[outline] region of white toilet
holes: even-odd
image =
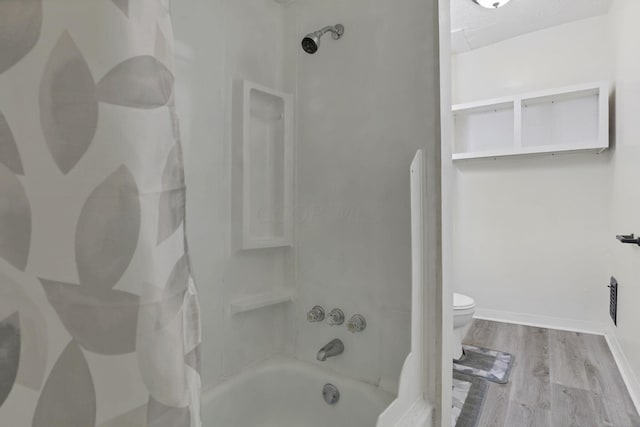
[[[461,358],[463,354],[462,344],[461,341],[468,329],[472,320],[476,305],[474,300],[470,297],[462,294],[454,293],[453,298],[453,307],[454,317],[453,322],[454,326],[453,349],[453,358],[456,360]]]

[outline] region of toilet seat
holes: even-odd
[[[462,294],[454,293],[453,296],[453,301],[454,311],[467,310],[471,309],[475,307],[475,301],[470,297]]]
[[[473,319],[475,308],[475,301],[470,297],[462,294],[454,293],[453,298],[453,324],[454,330],[452,342],[452,354],[454,359],[460,359],[463,355],[462,340]]]

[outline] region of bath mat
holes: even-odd
[[[452,403],[452,427],[476,427],[479,420],[489,385],[488,381],[481,378],[464,374],[454,371],[453,376]]]
[[[453,365],[454,371],[469,375],[476,376],[496,383],[503,384],[507,384],[514,359],[514,355],[507,353],[488,349],[465,345],[463,345],[464,355],[458,360],[454,360]]]

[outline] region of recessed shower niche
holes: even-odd
[[[234,127],[236,131],[233,140],[233,198],[234,212],[232,221],[236,249],[252,249],[287,246],[292,245],[293,148],[292,95],[269,88],[244,80],[236,93],[234,111]]]

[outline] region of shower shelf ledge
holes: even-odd
[[[283,289],[274,290],[258,294],[241,297],[230,302],[230,311],[232,315],[235,314],[254,310],[274,305],[290,302],[294,301],[295,292],[291,290]]]

